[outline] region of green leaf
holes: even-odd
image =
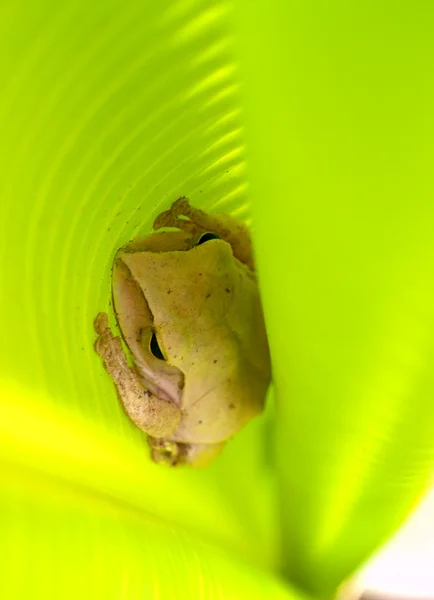
[[[2,339],[0,346],[0,534],[2,552],[0,588],[1,598],[239,597],[244,590],[251,597],[287,598],[294,596],[272,573],[280,559],[274,472],[262,450],[266,420],[257,420],[228,446],[221,459],[206,471],[169,471],[151,464],[145,436],[133,427],[119,405],[113,386],[94,351],[92,321],[100,310],[110,310],[110,272],[114,251],[137,234],[149,232],[154,216],[180,195],[188,195],[193,203],[207,209],[219,199],[223,213],[237,207],[246,216],[243,144],[240,131],[238,88],[227,22],[227,2],[84,2],[57,3],[46,0],[36,3],[0,2],[0,151],[2,170],[0,181],[0,307]]]
[[[293,598],[301,596],[275,575],[282,566],[288,580],[320,595],[328,594],[399,525],[428,484],[433,462],[433,284],[432,120],[429,110],[433,100],[431,10],[425,3],[401,4],[290,3],[280,0],[237,3],[243,73],[239,74],[230,22],[232,3],[221,0],[163,0],[159,2],[20,2],[0,1],[0,306],[2,341],[0,348],[0,537],[2,541],[0,596],[6,598],[172,598]],[[92,320],[98,311],[110,309],[110,270],[115,250],[136,235],[148,232],[154,216],[183,194],[195,205],[249,218],[241,108],[245,103],[251,165],[250,176],[257,255],[272,350],[276,405],[229,443],[220,459],[206,471],[168,471],[150,463],[145,437],[129,423],[93,348]],[[239,97],[240,82],[246,80],[244,100]]]
[[[252,522],[248,528],[230,499],[248,490],[248,484],[242,488],[231,481],[231,489],[225,488],[229,481],[218,469],[211,472],[174,471],[153,465],[144,455],[144,448],[131,437],[124,439],[100,429],[96,423],[85,423],[65,411],[45,408],[43,397],[10,385],[1,390],[0,417],[0,464],[2,496],[0,519],[1,545],[1,598],[138,598],[182,597],[191,598],[238,598],[245,594],[252,598],[295,599],[301,598],[263,567],[264,547]],[[245,512],[252,514],[254,503],[246,502]],[[227,463],[225,471],[232,471]]]
[[[241,2],[238,17],[242,71],[245,80],[246,124],[250,154],[250,178],[259,269],[272,351],[277,406],[275,440],[279,474],[286,575],[305,588],[327,595],[396,529],[423,493],[433,473],[434,394],[434,218],[432,154],[434,83],[430,76],[434,47],[431,29],[433,6],[423,2],[299,3],[258,1],[253,12],[249,2]]]

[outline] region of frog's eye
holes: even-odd
[[[153,331],[152,336],[150,342],[150,350],[154,357],[160,360],[165,360],[165,358],[161,350],[156,336],[154,332]]]
[[[216,234],[211,232],[206,232],[208,233],[205,233],[201,236],[196,244],[196,246],[197,246],[211,240],[218,239],[221,237]]]

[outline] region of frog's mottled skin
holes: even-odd
[[[209,215],[190,206],[186,198],[179,198],[169,210],[159,215],[154,224],[154,232],[145,238],[137,239],[118,251],[113,267],[113,296],[117,321],[134,365],[129,366],[119,338],[112,335],[106,313],[100,313],[95,320],[95,330],[99,335],[94,346],[116,386],[119,397],[127,413],[135,425],[147,433],[153,460],[173,465],[184,464],[203,466],[212,461],[220,452],[225,442],[263,409],[265,396],[270,380],[270,364],[268,346],[253,262],[251,241],[248,230],[244,224],[226,215]],[[177,231],[157,231],[167,227],[176,227]],[[219,239],[203,235],[210,232],[217,235]]]

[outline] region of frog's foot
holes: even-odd
[[[230,233],[227,228],[222,226],[220,219],[221,215],[210,215],[200,209],[192,207],[187,197],[182,197],[172,203],[169,210],[163,212],[155,219],[153,227],[156,230],[166,227],[176,227],[190,233],[197,233],[212,232],[217,234],[225,240]]]
[[[118,396],[126,412],[134,424],[143,431],[150,435],[161,437],[172,435],[180,423],[181,413],[178,407],[172,402],[160,399],[153,395],[149,390],[145,389],[139,376],[135,370],[128,365],[120,338],[113,335],[108,324],[108,317],[106,313],[99,313],[94,321],[94,329],[98,335],[94,345],[95,350],[102,359],[105,368],[114,382]]]
[[[197,468],[208,466],[214,460],[219,456],[226,442],[215,444],[187,444],[160,439],[153,438],[149,436],[147,441],[151,447],[151,457],[153,461],[159,464],[164,464],[171,467],[187,465]]]
[[[191,234],[200,234],[209,229],[204,224],[209,218],[205,212],[191,207],[186,197],[181,197],[173,203],[171,207],[157,216],[152,227],[155,231],[167,227],[175,227]]]
[[[253,252],[251,240],[248,228],[244,223],[228,215],[214,214],[209,214],[199,209],[192,207],[186,197],[181,197],[173,203],[169,210],[163,212],[155,219],[153,227],[156,230],[166,227],[175,227],[180,229],[193,235],[200,235],[204,233],[211,232],[216,234],[231,245],[234,256],[252,270],[254,270]]]
[[[163,464],[170,467],[178,466],[180,464],[179,459],[180,451],[179,446],[176,442],[172,442],[165,439],[148,436],[148,443],[151,448],[151,457],[154,462],[158,464]]]

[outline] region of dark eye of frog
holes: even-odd
[[[216,234],[211,232],[206,232],[208,233],[205,233],[201,236],[196,244],[196,246],[200,245],[208,241],[216,239],[221,239],[219,238],[221,237]]]
[[[166,361],[164,360],[166,360],[161,350],[156,336],[154,332],[153,332],[150,343],[150,350],[154,357],[160,360]]]

